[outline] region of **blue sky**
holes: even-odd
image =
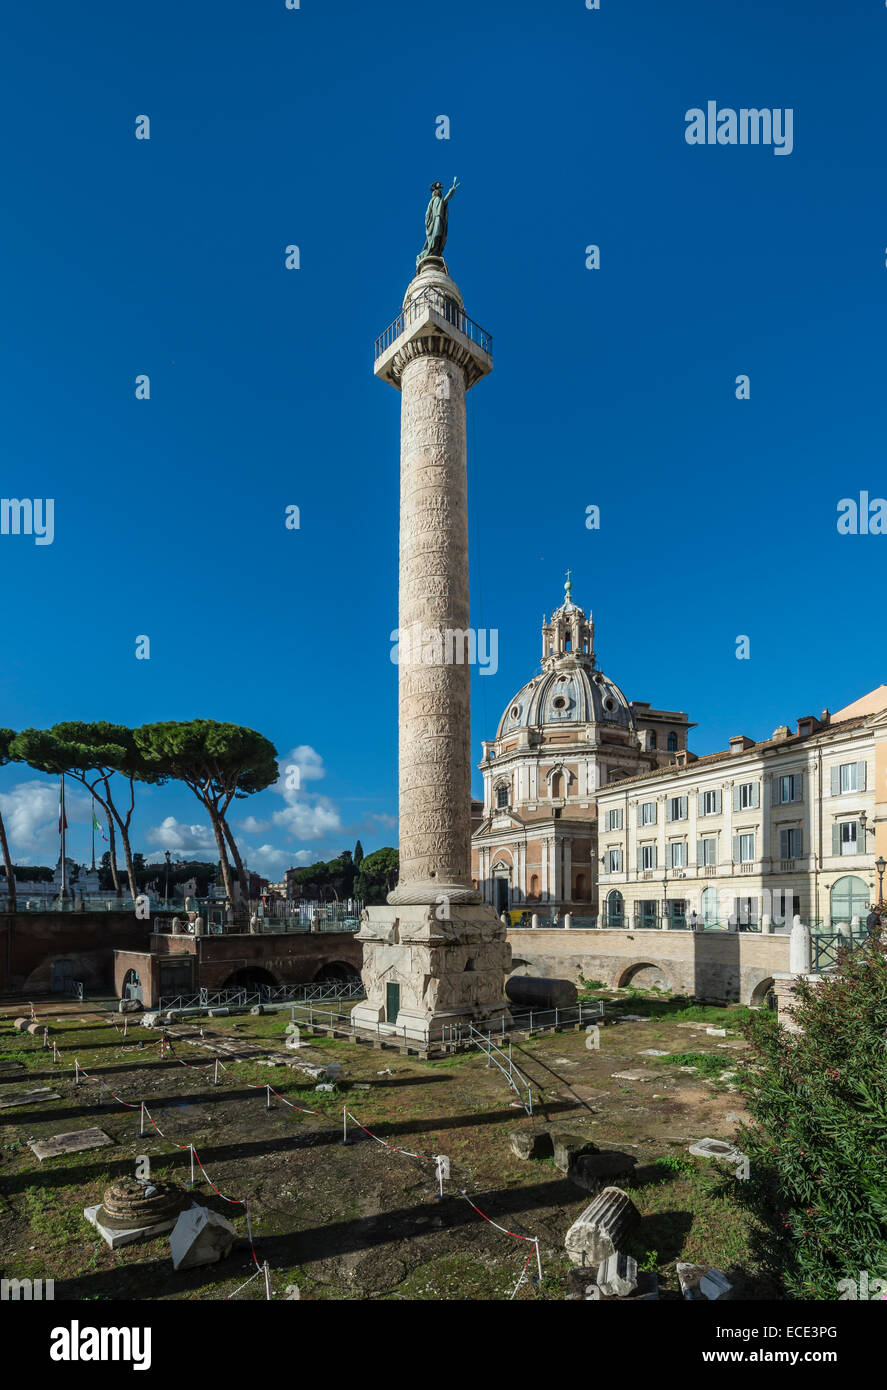
[[[474,754],[515,692],[537,670],[540,617],[558,604],[569,565],[577,602],[594,610],[601,665],[629,697],[689,711],[699,754],[850,700],[885,680],[879,605],[887,537],[837,534],[840,498],[887,495],[883,372],[887,229],[883,146],[887,9],[872,3],[615,3],[449,3],[444,7],[318,3],[155,3],[146,9],[96,0],[84,9],[52,1],[4,16],[2,256],[4,279],[2,496],[55,499],[54,544],[0,535],[7,622],[0,674],[0,724],[20,728],[79,716],[130,722],[201,716],[252,724],[314,773],[298,798],[269,791],[244,808],[246,858],[270,875],[362,840],[367,851],[396,839],[396,669],[388,657],[396,607],[399,400],[372,375],[372,341],[395,316],[422,242],[428,183],[457,177],[446,256],[471,316],[494,334],[494,372],[468,396],[472,623],[499,631],[499,671],[473,680]],[[685,111],[711,100],[723,107],[792,108],[795,148],[687,145]],[[27,768],[0,773],[0,799],[18,860],[55,861],[53,796]],[[190,792],[172,787],[143,793],[134,840],[147,852],[198,850],[206,830]],[[72,851],[88,852],[88,807],[73,807]],[[134,139],[136,116],[151,117],[151,141]],[[585,269],[586,245],[601,246],[601,270]],[[135,400],[135,377],[150,375],[151,400]],[[587,505],[601,507],[601,530],[585,529]],[[284,269],[287,245],[299,245],[301,269]],[[750,636],[751,660],[735,660],[738,635]],[[750,400],[735,399],[738,374],[750,376]],[[450,140],[434,137],[438,115],[450,117]],[[300,507],[300,530],[283,525],[290,504]],[[150,660],[134,657],[140,635],[150,637]]]

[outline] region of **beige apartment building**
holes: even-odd
[[[806,922],[830,925],[864,918],[878,895],[876,836],[881,834],[887,808],[884,792],[877,793],[876,771],[887,755],[887,688],[883,687],[841,711],[800,718],[793,733],[784,725],[760,743],[741,735],[731,738],[729,750],[698,758],[679,753],[673,766],[628,778],[598,794],[600,924],[633,927],[723,925],[754,929],[789,925],[796,913]]]

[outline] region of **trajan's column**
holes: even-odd
[[[442,1025],[467,1019],[496,1018],[507,1012],[503,985],[512,960],[503,925],[470,878],[470,669],[477,645],[469,624],[466,432],[466,392],[492,369],[491,338],[466,316],[461,295],[442,257],[447,231],[448,204],[457,184],[446,194],[434,183],[426,216],[426,241],[397,319],[376,342],[375,374],[401,392],[401,464],[398,657],[400,879],[386,906],[365,909],[359,938],[363,944],[363,980],[368,998],[351,1013],[357,1026],[389,1025],[419,1040],[439,1037]]]

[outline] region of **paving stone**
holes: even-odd
[[[709,1026],[706,1030],[707,1035],[712,1036],[726,1037],[726,1028],[717,1028]]]
[[[699,1290],[706,1299],[713,1301],[726,1299],[732,1291],[732,1284],[723,1272],[715,1268],[711,1268],[701,1278],[699,1282]]]
[[[645,1071],[636,1070],[632,1071],[627,1071],[611,1074],[613,1079],[617,1079],[631,1081],[652,1081],[654,1078],[652,1074]]]
[[[0,1110],[18,1106],[31,1105],[39,1102],[60,1099],[60,1095],[49,1088],[36,1088],[29,1091],[4,1095],[0,1102]]]
[[[641,1050],[637,1055],[644,1056],[664,1057],[670,1055],[670,1053],[666,1051],[653,1048]]]
[[[29,1145],[37,1158],[42,1161],[57,1156],[91,1150],[113,1144],[112,1139],[99,1129],[94,1127],[78,1131],[62,1133],[41,1141],[31,1141]]]
[[[0,1064],[0,1072],[12,1072],[24,1070],[24,1064],[19,1061],[2,1061]]]

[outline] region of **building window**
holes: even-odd
[[[571,639],[571,634],[569,630],[567,630],[565,636],[565,651],[570,652],[572,644]]]
[[[622,849],[620,848],[606,850],[606,872],[622,872]]]
[[[636,925],[640,928],[656,928],[659,924],[658,903],[654,900],[641,900],[637,902]]]
[[[657,846],[653,844],[639,847],[639,866],[641,870],[653,870],[657,868]]]
[[[734,836],[734,855],[736,862],[743,863],[752,863],[754,860],[754,833],[746,833]]]
[[[655,824],[657,819],[656,812],[657,808],[655,802],[651,801],[650,802],[640,803],[638,809],[638,824],[643,826]]]
[[[699,797],[699,814],[703,816],[720,814],[722,807],[722,795],[720,789],[702,791]]]
[[[667,737],[667,751],[677,751],[678,747],[678,741],[677,736],[674,732],[670,732]]]
[[[798,773],[789,775],[775,777],[773,781],[773,804],[785,804],[802,801],[803,795],[803,774]],[[832,769],[836,773],[838,769]]]
[[[624,920],[624,902],[622,894],[616,890],[609,893],[606,902],[606,925],[613,927],[622,927]]]
[[[508,786],[503,784],[498,787],[496,793],[496,804],[498,808],[507,807],[509,803],[509,790]]]
[[[717,840],[714,838],[706,838],[698,841],[697,850],[697,866],[715,866],[717,863]]]
[[[757,782],[749,782],[736,786],[735,809],[741,810],[758,808],[759,802],[759,787]]]
[[[839,772],[839,789],[841,793],[858,791],[858,765],[855,763],[840,765]]]
[[[840,855],[858,854],[857,831],[857,821],[842,822],[839,827],[840,831]]]
[[[649,748],[655,750],[657,747],[657,735],[655,731],[650,731],[650,735]]]
[[[605,830],[610,831],[621,830],[623,827],[623,812],[621,807],[612,809],[605,811]]]
[[[552,799],[560,799],[563,795],[563,777],[560,772],[556,772],[551,776],[550,787],[550,795]]]
[[[538,898],[539,894],[539,876],[536,874],[532,874],[530,879],[529,894],[530,898]]]
[[[668,821],[677,821],[687,819],[688,811],[688,800],[686,796],[669,798],[667,802],[667,817]]]
[[[687,846],[685,842],[672,842],[667,847],[667,852],[668,856],[667,861],[670,868],[685,868],[687,865]]]
[[[788,860],[800,857],[802,852],[801,839],[801,829],[796,827],[787,827],[779,829],[779,857],[783,860]]]

